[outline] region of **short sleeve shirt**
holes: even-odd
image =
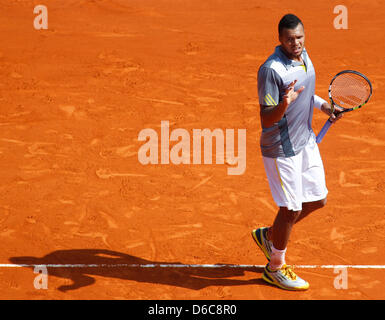
[[[274,53],[260,66],[258,73],[258,88],[259,104],[266,106],[276,106],[281,102],[286,88],[292,81],[297,80],[294,90],[298,90],[300,87],[305,86],[304,91],[300,93],[297,99],[289,105],[282,119],[267,128],[263,127],[260,140],[261,151],[263,156],[272,158],[283,157],[290,157],[298,154],[307,143],[311,135],[314,134],[312,130],[312,124],[315,84],[315,73],[313,65],[307,53],[306,49],[303,50],[302,57],[304,64],[288,59],[282,50],[280,46],[277,46]]]

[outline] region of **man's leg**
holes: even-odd
[[[285,263],[286,265],[285,258],[286,248],[289,240],[292,228],[295,223],[301,212],[302,211],[297,211],[289,210],[285,207],[280,207],[278,212],[275,218],[273,225],[269,228],[267,236],[272,242],[271,252],[270,267],[274,269],[280,269]]]
[[[325,206],[327,202],[327,198],[323,199],[318,201],[303,203],[301,211],[294,211],[288,210],[284,207],[280,207],[280,208],[276,217],[273,225],[268,229],[267,236],[268,240],[273,240],[273,228],[276,223],[280,229],[283,224],[282,222],[283,218],[291,220],[294,219],[294,224],[298,223],[299,221],[303,219],[311,213]],[[276,244],[281,247],[285,244],[285,240],[284,239],[288,238],[286,234],[290,235],[291,229],[293,225],[285,228],[290,228],[290,231],[284,231],[283,235],[279,237],[278,241]],[[286,211],[291,212],[291,214],[283,213]],[[287,245],[287,240],[286,242]]]
[[[272,235],[271,239],[273,244],[276,249],[280,250],[284,250],[287,246],[290,236],[292,228],[296,221],[299,217],[302,211],[295,211],[289,210],[285,207],[280,207],[273,224],[269,231],[273,231],[272,233],[268,232],[268,237]]]
[[[296,223],[297,223],[311,213],[325,206],[327,202],[327,198],[324,198],[324,199],[317,201],[311,202],[307,202],[302,204],[302,210],[300,214],[297,218],[295,222]]]
[[[303,203],[301,211],[297,211],[289,210],[285,207],[280,207],[276,217],[273,224],[269,229],[267,233],[267,237],[273,244],[271,256],[271,265],[278,268],[285,263],[285,253],[288,243],[293,226],[298,222],[303,219],[308,215],[313,212],[325,206],[326,204],[326,198],[321,200],[307,203]]]

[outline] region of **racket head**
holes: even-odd
[[[332,107],[333,112],[334,110],[334,105],[338,106],[343,109],[342,113],[343,112],[351,111],[359,108],[366,104],[370,98],[372,94],[372,85],[370,81],[366,76],[361,73],[357,71],[351,70],[345,70],[336,74],[331,81],[329,88],[329,97]]]

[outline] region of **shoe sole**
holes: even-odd
[[[253,239],[256,243],[260,249],[261,249],[268,261],[270,261],[270,257],[269,254],[264,247],[262,243],[262,239],[259,239],[258,235],[257,234],[258,229],[256,229],[252,231],[252,237]]]
[[[274,285],[282,289],[292,291],[304,291],[308,289],[309,288],[309,284],[308,283],[304,286],[300,287],[288,287],[284,286],[278,282],[275,281],[264,271],[261,278],[270,284]]]

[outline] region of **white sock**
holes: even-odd
[[[270,257],[269,268],[272,270],[277,270],[281,268],[282,266],[286,264],[285,259],[286,248],[283,250],[279,250],[272,246],[271,259]]]

